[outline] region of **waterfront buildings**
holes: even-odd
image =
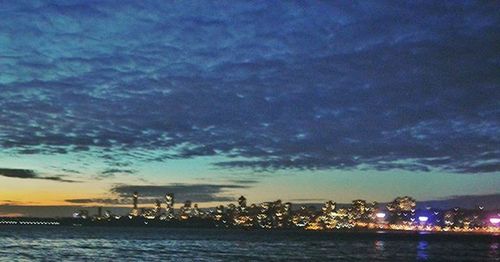
[[[126,221],[144,221],[144,224],[157,224],[161,221],[178,225],[185,223],[192,225],[227,227],[256,228],[267,229],[296,228],[310,230],[341,230],[364,229],[399,230],[439,231],[460,232],[500,232],[500,210],[486,211],[481,205],[474,209],[463,209],[458,207],[448,210],[441,210],[428,207],[417,209],[416,200],[408,196],[398,197],[391,202],[383,205],[360,199],[352,201],[352,203],[339,205],[332,201],[327,201],[319,208],[312,206],[299,206],[294,209],[292,203],[279,200],[248,205],[246,197],[242,196],[237,199],[237,205],[231,203],[226,206],[220,205],[213,209],[205,209],[199,208],[198,204],[186,199],[178,213],[174,212],[174,193],[165,194],[164,209],[160,200],[155,200],[153,208],[139,208],[139,193],[135,191],[132,195],[132,208]],[[102,216],[102,208],[98,208],[100,214],[92,218],[86,210],[80,210],[74,213],[73,218],[82,220],[95,219],[104,222],[122,221],[123,217],[113,215],[108,211]]]

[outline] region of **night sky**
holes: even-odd
[[[419,1],[395,2],[373,1],[250,1],[83,1],[0,1],[0,215],[27,215],[39,206],[86,205],[128,205],[130,193],[136,190],[142,195],[142,203],[147,204],[169,192],[174,192],[178,201],[190,199],[206,207],[228,203],[244,193],[251,203],[279,199],[301,203],[316,203],[331,199],[341,203],[360,198],[385,202],[401,195],[410,195],[420,200],[480,199],[500,206],[500,4],[496,1]]]

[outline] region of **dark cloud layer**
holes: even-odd
[[[72,183],[77,181],[65,179],[61,176],[42,176],[32,170],[22,169],[0,168],[0,176],[23,179],[36,179],[49,180],[61,182],[68,182]]]
[[[196,202],[222,202],[233,201],[236,199],[228,191],[236,189],[244,189],[250,187],[246,185],[228,184],[173,184],[169,185],[117,185],[112,188],[111,192],[121,197],[130,199],[134,191],[135,192],[139,192],[140,196],[147,199],[150,198],[164,198],[166,193],[174,193],[176,200],[181,201],[190,200]]]
[[[80,198],[76,199],[67,199],[63,201],[74,204],[92,204],[111,205],[123,205],[130,204],[132,203],[131,199],[108,198],[107,198]],[[148,199],[148,201],[146,201],[146,203],[154,203],[154,200]],[[140,202],[145,203],[144,201]]]
[[[153,203],[158,199],[162,201],[167,193],[174,193],[177,203],[189,200],[196,202],[222,202],[235,201],[236,198],[229,191],[235,189],[244,189],[250,187],[246,185],[228,184],[172,184],[170,185],[116,185],[109,191],[116,197],[112,198],[99,198],[77,199],[67,199],[66,202],[76,204],[98,204],[115,205],[132,204],[132,196],[134,192],[138,192],[140,196],[140,202],[144,204],[149,204]],[[245,184],[251,183],[250,181],[242,181],[241,184]]]
[[[255,2],[214,2],[186,1],[171,3],[160,1],[68,1],[51,3],[14,1],[0,7],[0,151],[22,154],[58,154],[85,152],[109,160],[110,165],[132,159],[157,160],[223,155],[231,159],[215,164],[223,168],[249,168],[261,170],[292,169],[400,169],[421,171],[438,170],[462,173],[500,172],[500,73],[500,13],[494,1],[460,2],[431,1],[397,3],[382,1],[290,2],[259,1]]]

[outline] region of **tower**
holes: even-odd
[[[240,198],[238,200],[239,205],[241,209],[242,209],[246,208],[247,204],[247,201],[245,197],[244,196],[240,196]]]
[[[138,192],[134,192],[133,195],[133,209],[137,209],[138,207]]]
[[[155,202],[155,210],[154,208],[155,217],[159,217],[161,213],[161,204],[160,200],[157,199]]]
[[[183,207],[181,207],[180,214],[180,218],[183,219],[189,219],[192,215],[192,210],[191,205],[192,207],[192,202],[190,200],[186,200]]]
[[[139,215],[138,204],[138,192],[134,192],[133,195],[133,208],[130,214],[133,216],[137,216]]]
[[[174,214],[174,194],[172,193],[168,193],[165,195],[166,209],[166,214],[168,218],[173,218]]]

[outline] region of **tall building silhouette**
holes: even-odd
[[[135,216],[139,216],[138,203],[138,196],[139,198],[138,192],[134,192],[133,195],[133,208],[130,214],[130,215]]]
[[[170,219],[174,217],[174,202],[175,204],[174,194],[172,193],[168,193],[165,195],[166,209],[166,214],[167,218],[171,218]]]
[[[242,207],[242,209],[246,208],[247,204],[247,201],[245,197],[244,196],[240,196],[240,199],[239,197],[238,202],[241,209]]]
[[[138,192],[134,192],[133,195],[133,209],[137,209],[138,207]]]

